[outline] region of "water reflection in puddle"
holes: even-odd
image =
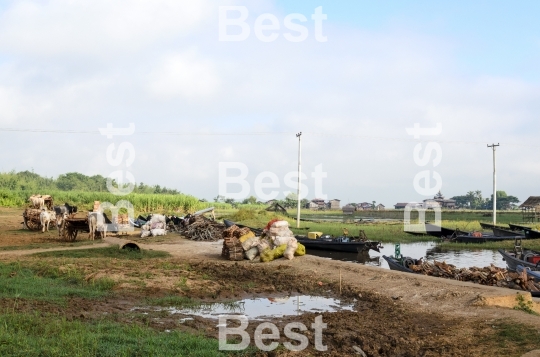
[[[308,312],[333,312],[345,310],[353,311],[353,305],[342,303],[339,299],[304,295],[303,296],[268,298],[258,298],[248,299],[227,303],[219,303],[205,304],[192,308],[169,308],[163,309],[173,314],[178,314],[196,316],[204,318],[216,318],[220,315],[241,315],[254,320],[269,316],[276,317],[290,316],[299,315]]]
[[[401,255],[408,256],[417,259],[424,257],[431,261],[435,260],[440,261],[445,261],[449,264],[452,264],[459,268],[476,266],[483,267],[493,264],[499,267],[506,267],[506,263],[502,260],[502,256],[495,250],[480,249],[476,250],[469,250],[463,249],[457,250],[443,249],[434,242],[419,242],[413,243],[401,244]],[[313,255],[338,260],[356,262],[367,265],[378,266],[389,269],[388,265],[381,255],[389,256],[394,254],[394,243],[384,243],[380,253],[372,251],[360,253],[351,253],[335,252],[315,250],[308,250],[307,253]]]

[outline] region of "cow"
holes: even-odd
[[[32,195],[29,199],[29,201],[33,207],[38,209],[42,208],[45,204],[45,202],[44,198],[40,195]]]
[[[48,211],[44,208],[42,208],[42,210],[40,214],[40,221],[42,228],[42,232],[43,234],[46,230],[48,233],[49,229],[49,226],[50,222],[56,220],[56,215],[54,211]]]
[[[63,231],[65,227],[64,226],[65,221],[68,216],[68,214],[67,213],[59,214],[55,212],[56,216],[56,224],[59,236],[60,237],[62,237]]]
[[[88,214],[89,234],[89,238],[92,240],[96,239],[95,238],[96,232],[101,232],[101,236],[102,238],[106,238],[107,225],[105,221],[105,219],[102,213],[96,212],[91,212]]]
[[[65,213],[69,214],[76,213],[77,211],[77,207],[75,206],[71,206],[67,203],[63,203],[65,204],[61,206],[54,206],[54,211],[55,211],[57,215],[62,215]]]

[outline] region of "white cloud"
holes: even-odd
[[[418,122],[428,126],[441,121],[444,131],[437,139],[445,141],[475,141],[483,144],[442,143],[443,160],[436,169],[443,177],[443,191],[448,197],[476,189],[491,191],[491,154],[483,142],[534,143],[540,102],[539,84],[508,77],[478,77],[458,71],[453,45],[442,39],[404,31],[369,32],[333,25],[324,29],[330,41],[321,44],[310,38],[302,43],[289,43],[281,37],[275,43],[262,43],[253,38],[241,43],[217,42],[217,6],[199,2],[153,1],[72,2],[55,0],[41,2],[17,1],[0,15],[0,60],[0,124],[26,128],[95,129],[101,124],[135,122],[139,130],[194,132],[290,132],[290,135],[246,136],[132,136],[138,156],[132,168],[137,180],[172,187],[207,198],[216,197],[219,160],[240,161],[248,164],[251,184],[258,172],[274,171],[282,181],[285,173],[296,170],[297,131],[303,131],[303,166],[308,175],[321,162],[329,177],[324,181],[324,193],[344,200],[381,202],[388,206],[398,201],[423,199],[413,190],[412,179],[421,168],[414,164],[412,154],[415,143],[409,141],[404,129]],[[111,170],[103,157],[108,140],[93,136],[13,135],[0,132],[0,140],[13,150],[1,154],[2,170],[31,168],[50,176],[69,171],[94,172],[108,175]],[[520,198],[534,193],[536,149],[502,144],[499,150],[499,187]],[[64,142],[74,149],[59,159],[43,160],[34,153],[52,142]],[[270,2],[260,2],[250,13],[273,10]],[[399,138],[403,141],[368,139],[371,137]]]
[[[209,96],[217,91],[220,81],[214,65],[211,61],[202,58],[193,51],[184,53],[165,56],[159,65],[150,73],[150,88],[153,93],[161,97],[169,98],[179,96],[191,98]]]
[[[155,42],[178,36],[186,36],[208,18],[211,8],[208,1],[144,0],[119,0],[115,1],[99,0],[86,1],[56,0],[34,1],[22,0],[13,2],[2,15],[0,22],[0,46],[12,53],[38,54],[48,56],[97,55],[105,58],[123,51],[136,51]]]

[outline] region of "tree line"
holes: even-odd
[[[464,195],[451,197],[456,201],[456,208],[466,208],[476,210],[488,210],[493,208],[493,194],[491,194],[489,198],[483,198],[482,194],[480,190],[470,191]],[[520,201],[517,197],[509,195],[504,191],[496,191],[496,205],[498,210],[505,210],[516,209],[517,205]]]
[[[43,177],[33,172],[27,171],[18,172],[12,171],[5,173],[0,173],[0,189],[4,189],[16,191],[25,191],[33,193],[40,193],[44,194],[47,191],[55,191],[53,190],[66,191],[97,192],[108,192],[107,185],[107,178],[100,175],[89,176],[75,172],[68,173],[60,175],[56,178]],[[141,182],[135,186],[133,193],[160,194],[181,194],[181,192],[175,189],[171,189],[157,185],[148,185]]]

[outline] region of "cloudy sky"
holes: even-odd
[[[0,6],[0,171],[31,170],[49,177],[72,171],[107,176],[116,170],[130,171],[137,182],[163,185],[209,199],[219,194],[219,163],[240,162],[247,166],[251,195],[258,174],[269,171],[276,175],[281,193],[290,190],[284,183],[286,174],[297,170],[297,132],[302,132],[302,159],[309,199],[316,195],[312,173],[319,164],[327,175],[323,182],[323,193],[346,202],[377,201],[389,206],[397,202],[419,201],[427,197],[414,188],[414,176],[426,169],[441,176],[443,194],[449,197],[480,189],[487,197],[492,189],[492,152],[485,145],[500,142],[497,154],[498,188],[523,200],[530,195],[539,195],[538,141],[540,104],[540,28],[537,21],[540,5],[537,1],[455,1],[451,2],[415,1],[229,1],[121,0],[115,1],[21,0],[1,2]],[[220,41],[220,6],[244,6],[249,36],[243,41]],[[257,17],[268,13],[279,21],[279,29],[262,30],[263,36],[278,35],[276,40],[267,43],[258,37]],[[127,151],[118,166],[106,156],[108,148],[114,143],[113,158],[122,142],[131,144],[135,153],[133,163],[127,168]],[[97,132],[109,123],[119,128],[135,123],[135,134],[108,139]],[[429,128],[441,123],[442,133],[416,140],[405,131],[416,124]],[[318,32],[312,15],[319,6],[327,17]],[[440,162],[434,167],[437,151],[425,152],[429,140],[440,144]],[[293,25],[306,27],[302,32],[285,28],[286,17],[292,13]],[[422,167],[413,155],[417,143],[423,144],[419,156],[427,155]],[[226,35],[242,35],[240,26],[225,26]],[[227,19],[239,18],[241,11],[228,11]],[[228,192],[239,191],[239,187],[230,185]]]

